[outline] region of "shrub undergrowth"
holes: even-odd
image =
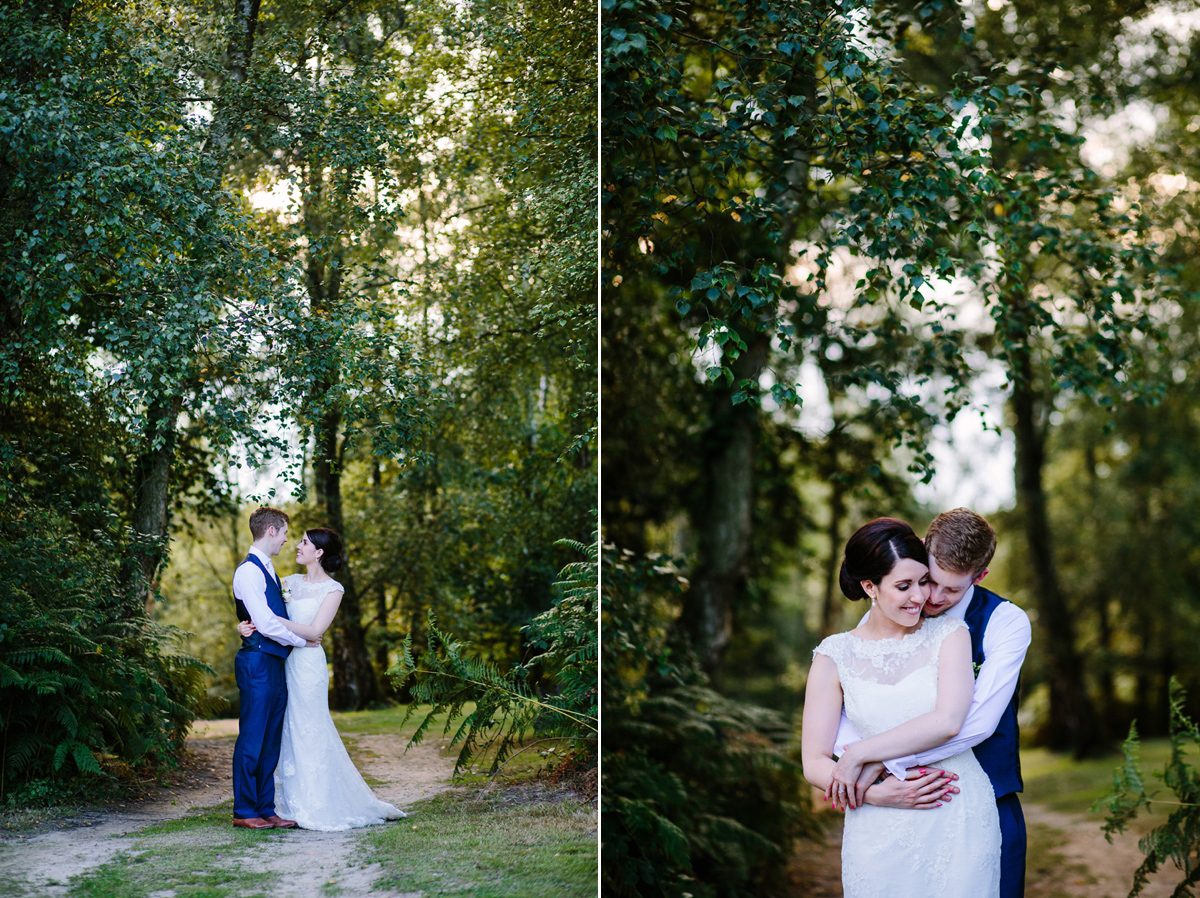
[[[603,554],[602,624],[603,628],[602,688],[604,729],[602,815],[602,882],[604,894],[616,898],[766,896],[786,893],[785,865],[793,839],[818,832],[787,721],[773,711],[723,696],[709,686],[684,641],[672,626],[679,594],[688,586],[670,561],[660,557],[639,557],[606,545]]]
[[[1173,898],[1194,895],[1193,888],[1200,880],[1200,775],[1188,761],[1189,744],[1193,752],[1200,748],[1200,727],[1185,714],[1186,695],[1179,681],[1172,677],[1169,686],[1170,720],[1169,728],[1170,755],[1162,771],[1154,774],[1174,794],[1175,800],[1160,799],[1147,792],[1146,780],[1141,770],[1138,754],[1140,744],[1135,720],[1123,745],[1123,764],[1113,772],[1113,792],[1096,803],[1092,810],[1107,810],[1104,833],[1110,843],[1114,833],[1122,833],[1143,807],[1148,812],[1155,803],[1173,806],[1166,822],[1156,827],[1137,843],[1146,858],[1134,873],[1129,898],[1140,894],[1149,881],[1148,877],[1169,861],[1184,874],[1172,893]]]
[[[0,508],[0,587],[6,601],[0,604],[0,800],[11,806],[37,806],[107,797],[122,779],[173,766],[203,692],[202,677],[207,668],[197,660],[168,650],[179,633],[149,621],[143,605],[121,584],[119,547],[111,532],[79,533],[67,517],[11,499]]]
[[[415,654],[411,632],[405,639],[398,663],[388,671],[398,690],[408,687],[413,702],[404,721],[419,713],[424,714],[411,741],[418,744],[436,718],[445,715],[444,734],[452,734],[451,745],[460,747],[454,773],[459,774],[480,758],[490,758],[489,774],[494,775],[517,753],[527,747],[561,745],[564,750],[545,751],[561,763],[573,767],[594,767],[597,754],[598,712],[597,552],[595,547],[564,539],[560,543],[584,555],[585,559],[564,566],[554,587],[559,596],[550,609],[534,617],[522,630],[528,658],[505,672],[485,660],[467,654],[468,645],[440,630],[432,611],[428,618],[424,653]],[[430,706],[418,712],[418,704]]]

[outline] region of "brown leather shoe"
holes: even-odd
[[[256,817],[251,818],[233,818],[233,826],[251,829],[258,829],[273,828],[274,824],[262,818]]]
[[[284,819],[277,815],[261,818],[270,826],[277,828],[297,828],[298,825],[296,821]]]

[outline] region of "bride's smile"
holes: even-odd
[[[864,631],[861,635],[867,638],[888,638],[898,636],[910,631],[921,623],[921,614],[930,593],[930,582],[927,566],[914,559],[898,559],[892,570],[877,584],[867,581],[863,582],[863,588],[872,601],[872,612],[860,630]]]

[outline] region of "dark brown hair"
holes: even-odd
[[[925,546],[908,524],[899,520],[885,517],[873,520],[863,526],[848,540],[839,575],[839,585],[843,593],[852,600],[866,599],[867,595],[862,586],[862,580],[879,584],[901,558],[914,559],[927,566],[928,558]]]
[[[319,561],[323,569],[328,573],[333,573],[339,570],[345,563],[343,543],[340,536],[332,529],[321,527],[306,529],[306,535],[315,548],[322,551]]]

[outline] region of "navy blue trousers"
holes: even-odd
[[[239,651],[235,657],[235,676],[240,694],[239,734],[235,744],[233,762],[234,818],[268,817],[275,814],[275,797],[274,774],[279,759],[287,691],[285,675],[285,659],[257,651]]]
[[[996,799],[1002,839],[1000,893],[1001,898],[1023,898],[1024,892],[1027,839],[1025,822],[1017,793],[1011,793]]]

